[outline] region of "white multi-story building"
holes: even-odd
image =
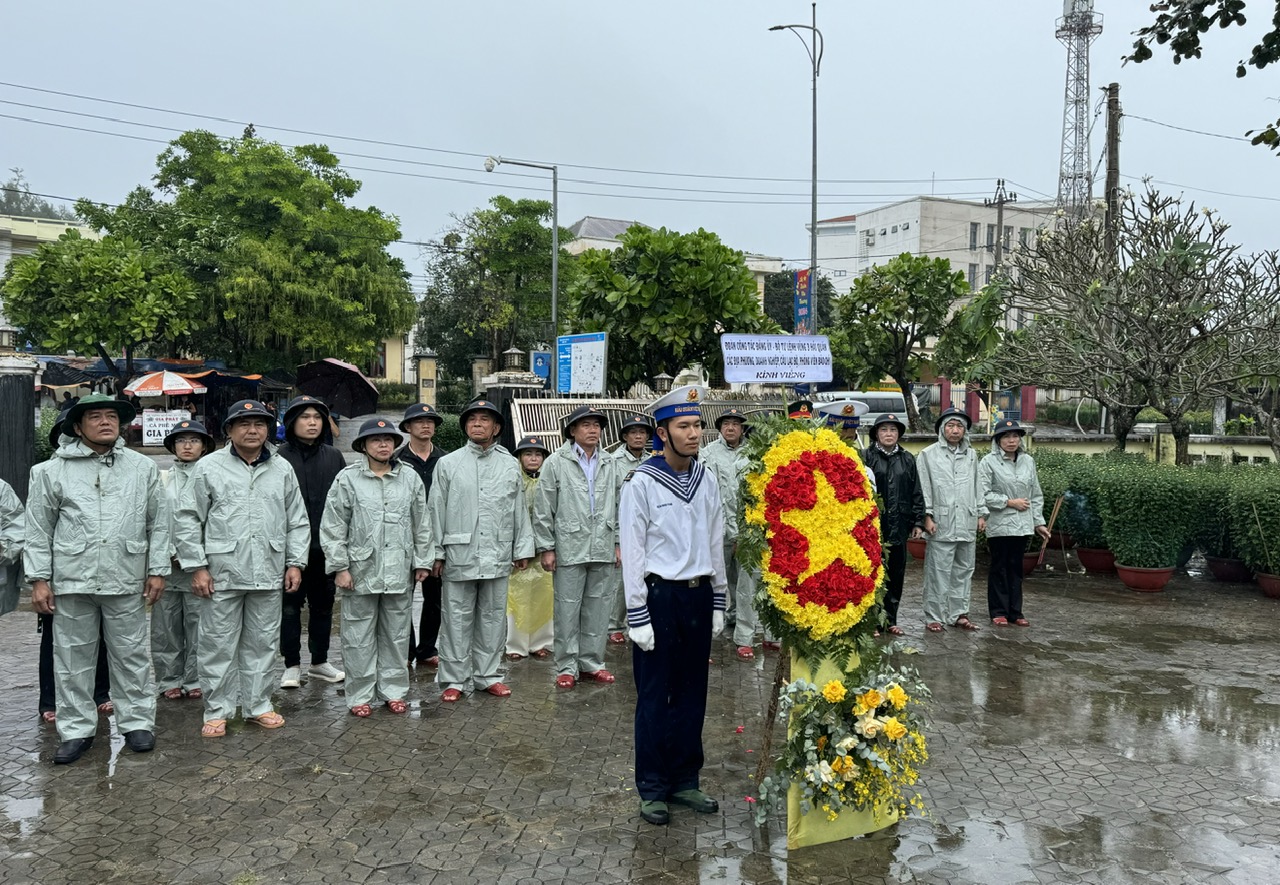
[[[837,292],[849,291],[854,278],[905,253],[946,258],[975,291],[990,281],[995,269],[995,254],[998,241],[1006,255],[1034,244],[1038,230],[1051,224],[1057,206],[1048,202],[1005,202],[1002,231],[997,229],[998,207],[978,202],[927,196],[919,196],[850,216],[821,220],[818,224],[818,259],[821,272],[834,282]]]
[[[55,219],[0,215],[0,279],[4,276],[8,262],[15,257],[32,253],[43,243],[56,241],[66,230],[73,228],[78,230],[84,238],[98,239],[98,232],[80,222]],[[0,325],[8,325],[0,303]]]

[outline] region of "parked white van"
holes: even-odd
[[[905,400],[900,391],[827,391],[815,393],[814,399],[818,404],[846,400],[853,400],[866,403],[869,408],[869,412],[862,416],[860,423],[863,428],[870,428],[881,414],[895,414],[905,423],[906,411]]]

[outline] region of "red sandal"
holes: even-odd
[[[406,712],[407,708],[407,704],[402,700],[397,699],[395,700],[388,700],[385,704],[392,714],[402,714]]]

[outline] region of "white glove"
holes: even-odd
[[[725,625],[725,612],[718,610],[714,610],[712,617],[712,629],[711,633],[713,638],[720,636],[724,629]]]
[[[653,628],[651,624],[646,624],[638,627],[629,628],[628,633],[631,640],[643,651],[649,652],[653,650],[655,646],[655,637]]]

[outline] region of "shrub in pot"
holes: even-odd
[[[1246,565],[1258,573],[1258,582],[1266,591],[1273,577],[1280,591],[1280,472],[1273,468],[1241,468],[1248,473],[1230,487],[1229,506],[1231,530],[1235,546]]]
[[[1194,519],[1199,515],[1199,503],[1196,499],[1196,485],[1190,468],[1112,461],[1100,470],[1097,487],[1099,510],[1106,536],[1116,557],[1117,571],[1129,586],[1124,568],[1165,570],[1171,574],[1184,547],[1192,536]],[[1139,589],[1160,589],[1153,586]]]
[[[1109,546],[1097,507],[1098,481],[1099,474],[1107,462],[1101,459],[1076,456],[1064,461],[1062,468],[1065,484],[1062,492],[1064,499],[1055,528],[1071,536],[1079,547],[1098,549],[1105,549]],[[1046,493],[1046,503],[1050,499]]]
[[[1233,485],[1250,474],[1250,468],[1215,466],[1207,466],[1196,470],[1193,474],[1197,497],[1201,503],[1199,514],[1193,525],[1192,543],[1204,553],[1208,569],[1218,581],[1247,582],[1252,580],[1252,571],[1240,558],[1234,542],[1234,531],[1231,518]]]

